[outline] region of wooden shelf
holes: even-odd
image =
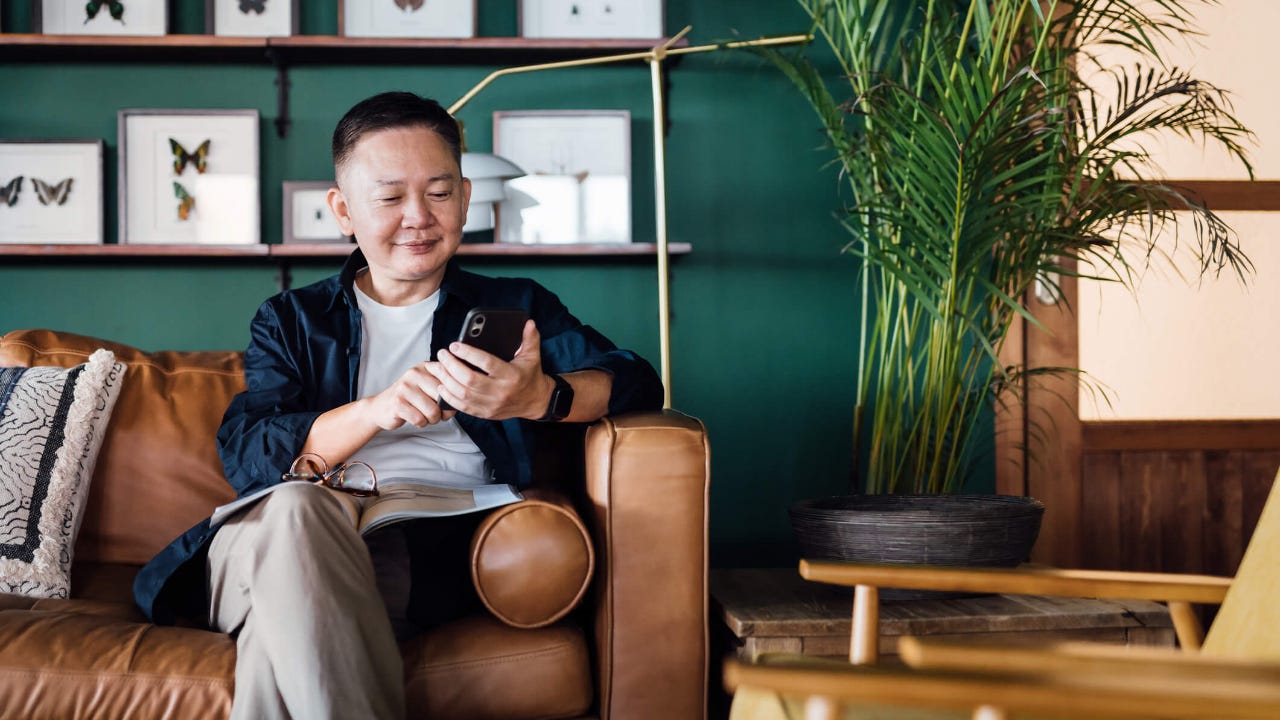
[[[140,244],[24,244],[0,245],[0,257],[15,258],[135,258],[234,257],[310,258],[345,257],[355,248],[354,244],[332,244],[182,245]],[[625,243],[530,245],[494,243],[461,244],[458,254],[465,256],[490,257],[549,257],[570,258],[655,256],[658,252],[656,243]],[[690,243],[669,243],[669,255],[689,254],[692,249]]]
[[[0,61],[83,61],[87,60],[217,62],[349,63],[354,62],[380,63],[397,59],[433,64],[481,64],[488,62],[546,61],[648,50],[668,39],[553,39],[510,37],[483,37],[463,39],[405,38],[360,38],[307,35],[266,38],[248,38],[185,34],[158,36],[95,36],[0,33]],[[673,47],[686,47],[689,41],[681,39]]]

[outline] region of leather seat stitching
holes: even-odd
[[[184,676],[171,676],[148,673],[124,673],[108,671],[72,671],[53,668],[45,669],[16,669],[0,667],[0,675],[16,675],[40,677],[54,676],[67,678],[74,677],[88,677],[96,679],[111,679],[115,681],[121,680],[154,684],[173,684],[190,686],[201,685],[209,685],[230,686],[234,680],[230,678],[196,678]]]
[[[427,673],[432,673],[442,670],[471,667],[476,667],[517,662],[527,659],[533,659],[552,654],[558,654],[567,649],[571,650],[574,646],[570,643],[564,643],[559,645],[538,650],[500,657],[489,658],[461,661],[445,664],[419,665],[418,670]]]

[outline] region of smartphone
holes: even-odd
[[[525,310],[513,308],[473,308],[467,314],[462,325],[457,341],[485,351],[509,363],[513,359],[521,344],[524,326],[529,317]],[[442,398],[439,403],[442,410],[452,409]],[[464,361],[468,366],[478,371],[484,372]]]

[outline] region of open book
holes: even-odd
[[[524,498],[511,485],[494,484],[471,487],[458,487],[437,485],[410,478],[399,477],[382,480],[378,483],[380,495],[373,497],[359,498],[347,493],[334,490],[328,490],[341,504],[359,533],[364,535],[389,524],[415,518],[450,516],[482,511],[519,501]],[[239,511],[248,507],[285,484],[280,483],[239,498],[231,503],[217,507],[210,518],[211,525],[217,527]]]

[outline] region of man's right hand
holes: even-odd
[[[439,403],[439,382],[429,369],[436,362],[423,362],[412,367],[390,386],[379,393],[366,399],[367,404],[363,414],[371,423],[384,430],[394,430],[407,423],[416,427],[424,427],[452,418],[457,412],[453,410],[441,410]]]

